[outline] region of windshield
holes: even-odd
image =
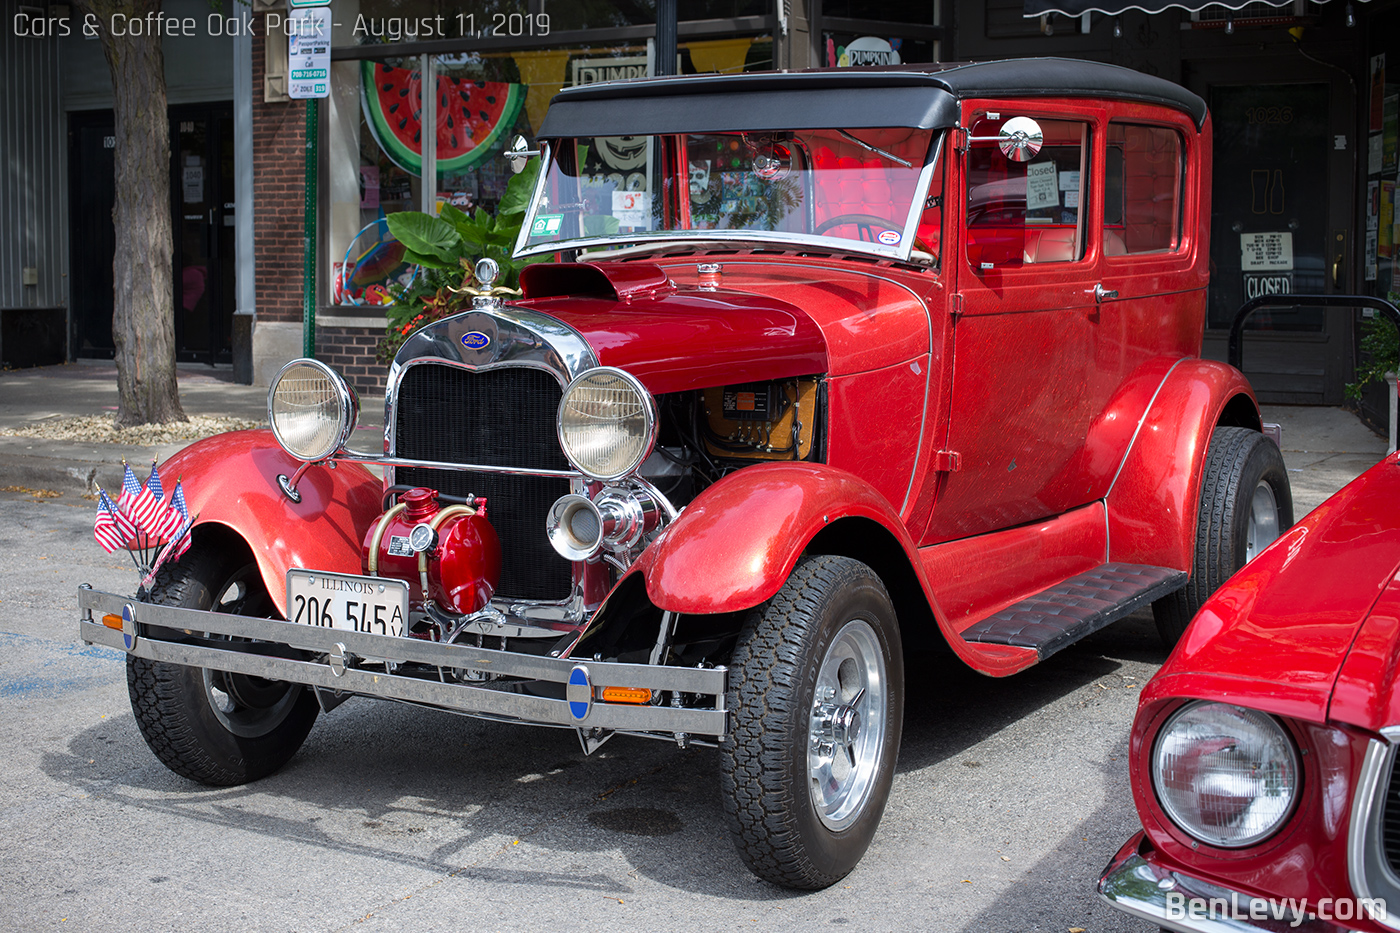
[[[526,218],[521,252],[534,253],[587,246],[620,246],[652,240],[727,239],[825,246],[907,259],[912,251],[931,255],[930,237],[920,237],[923,202],[920,196],[936,160],[935,131],[904,128],[749,132],[565,139],[554,141],[544,182]]]

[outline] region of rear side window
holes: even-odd
[[[1177,250],[1181,242],[1184,171],[1183,144],[1180,134],[1175,129],[1126,123],[1113,123],[1109,126],[1104,214],[1104,253],[1109,256]]]
[[[1039,263],[1076,261],[1084,256],[1084,219],[1088,211],[1082,183],[1088,180],[1089,127],[1085,122],[1037,119],[1045,138],[1042,148],[1026,162],[1015,162],[1003,155],[995,141],[1003,121],[984,119],[974,124],[968,158],[967,225],[967,255],[973,270],[981,271]]]

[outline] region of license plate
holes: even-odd
[[[287,574],[287,609],[289,622],[343,630],[402,637],[408,615],[409,588],[407,582],[392,579],[293,569]]]

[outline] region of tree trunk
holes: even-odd
[[[118,426],[187,420],[179,400],[175,363],[172,230],[170,212],[170,144],[163,56],[159,31],[151,28],[148,14],[160,14],[161,0],[80,0],[83,12],[93,14],[111,72],[115,96],[115,231],[113,332],[119,393]],[[113,17],[124,18],[122,35],[112,35]],[[136,19],[144,20],[138,36],[131,25]]]

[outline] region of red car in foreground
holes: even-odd
[[[1243,375],[1200,356],[1209,268],[1210,119],[1202,99],[1169,82],[1110,65],[1050,59],[911,70],[693,76],[574,87],[556,96],[540,129],[541,169],[516,254],[555,257],[523,271],[520,298],[502,299],[482,268],[473,308],[410,335],[389,370],[382,450],[350,450],[358,404],[341,376],[315,359],[289,362],[269,393],[270,432],[231,433],[193,446],[165,466],[189,487],[194,545],[137,599],[83,590],[82,638],[125,648],[136,720],[156,756],[181,775],[217,785],[257,779],[291,759],[319,713],[352,696],[386,698],[498,720],[575,729],[586,753],[617,733],[717,746],[726,816],[743,859],[761,877],[796,888],[829,886],[853,869],[875,833],[891,786],[903,722],[904,646],[943,644],[943,663],[1009,676],[1149,603],[1173,642],[1204,597],[1293,521],[1287,476]]]
[[[1099,892],[1111,905],[1174,931],[1260,930],[1379,931],[1400,929],[1400,783],[1395,772],[1400,724],[1400,456],[1393,453],[1304,518],[1207,601],[1162,669],[1144,689],[1131,737],[1131,784],[1144,829],[1117,853],[1100,880]]]

